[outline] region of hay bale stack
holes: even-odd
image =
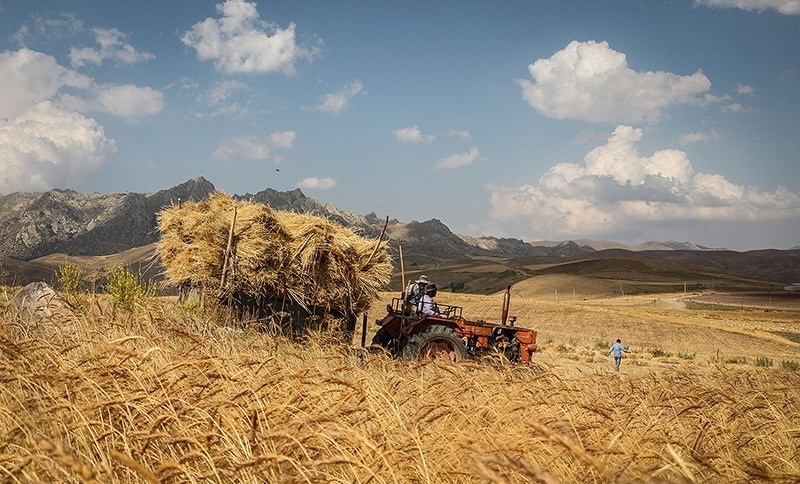
[[[349,229],[318,216],[288,212],[276,212],[276,217],[292,236],[291,250],[292,254],[288,266],[289,286],[304,295],[310,305],[341,309],[343,300],[357,313],[367,309],[381,287],[387,283],[392,269],[388,252],[380,249],[370,261],[376,242],[359,236]]]
[[[177,285],[186,284],[199,285],[219,297],[234,293],[242,293],[256,298],[287,299],[308,308],[312,306],[347,312],[360,312],[366,310],[377,295],[377,291],[388,282],[392,268],[388,253],[384,248],[373,254],[377,241],[361,237],[349,229],[318,216],[288,212],[273,211],[266,205],[236,200],[221,192],[215,192],[203,201],[170,206],[159,214],[159,227],[162,234],[158,248],[168,281]],[[231,256],[225,286],[221,284],[230,227],[233,220],[234,207],[236,212]]]

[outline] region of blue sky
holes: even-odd
[[[558,1],[242,1],[0,0],[0,194],[61,188],[98,192],[157,191],[202,175],[230,194],[254,193],[266,188],[295,189],[344,210],[390,216],[401,221],[439,219],[458,233],[538,240],[603,239],[631,243],[653,240],[678,240],[737,250],[800,246],[800,2],[776,0]]]

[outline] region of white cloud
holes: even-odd
[[[609,48],[608,43],[591,41],[583,42],[574,41],[548,58],[539,60],[528,66],[532,80],[516,80],[522,89],[523,98],[544,116],[557,119],[576,119],[596,122],[609,121],[639,121],[656,122],[664,117],[663,109],[675,104],[700,104],[703,100],[702,95],[712,86],[709,80],[700,70],[688,77],[665,72],[637,72],[628,67],[626,55]]]
[[[443,158],[436,163],[435,162],[434,168],[439,169],[445,169],[456,168],[468,165],[472,163],[476,160],[480,153],[478,147],[474,147],[467,153],[456,154]]]
[[[324,112],[339,113],[345,110],[348,106],[351,99],[363,91],[363,85],[361,81],[356,80],[344,87],[336,93],[330,93],[325,95],[315,109]]]
[[[94,120],[78,113],[63,111],[48,101],[43,101],[28,111],[0,124],[0,192],[5,193],[13,191],[42,191],[57,187],[73,187],[94,172],[105,162],[106,158],[117,151],[114,140],[106,137],[103,127]]]
[[[735,185],[720,174],[708,174],[695,171],[685,152],[672,149],[657,151],[650,156],[639,155],[635,147],[642,137],[642,130],[626,126],[618,126],[605,145],[593,149],[586,155],[582,164],[564,163],[554,165],[536,183],[507,187],[490,185],[491,215],[495,222],[527,223],[541,237],[548,238],[564,236],[573,237],[608,233],[645,226],[657,226],[672,222],[698,222],[780,220],[800,217],[800,195],[780,186],[773,192],[763,192],[757,188]]]
[[[123,85],[106,85],[98,86],[95,98],[102,110],[116,116],[127,118],[135,118],[157,114],[163,110],[163,93],[148,87],[140,87],[129,84]]]
[[[469,131],[463,130],[457,130],[450,128],[445,134],[445,136],[450,137],[454,137],[463,139],[467,139],[471,138],[471,134]]]
[[[774,10],[786,15],[796,15],[800,14],[800,3],[796,0],[694,0],[694,5],[701,5],[713,8],[738,8],[744,10],[755,11]]]
[[[267,160],[275,149],[290,149],[294,146],[295,135],[295,131],[280,131],[271,134],[265,138],[256,136],[225,138],[211,156],[215,159],[228,159],[239,156],[247,159],[256,160]]]
[[[336,186],[336,181],[331,178],[324,178],[308,177],[298,182],[297,187],[303,189],[330,189]]]
[[[131,120],[160,113],[164,108],[163,93],[148,87],[140,87],[129,84],[122,85],[104,84],[91,87],[88,98],[67,94],[59,95],[54,102],[62,109],[74,111],[84,111],[103,112]]]
[[[163,109],[163,93],[148,87],[140,87],[133,85],[97,84],[90,78],[62,66],[51,56],[26,49],[12,52],[8,51],[0,52],[0,83],[3,87],[3,96],[0,96],[0,118],[9,118],[26,112],[42,101],[52,100],[62,109],[77,111],[100,111],[126,118],[134,118],[160,113]],[[74,88],[83,91],[83,95],[63,94],[64,88]]]
[[[740,83],[738,83],[737,86],[737,93],[741,94],[742,95],[751,95],[751,96],[755,94],[755,89],[753,86]]]
[[[9,118],[30,110],[35,105],[40,102],[51,98],[64,87],[86,88],[90,87],[92,83],[91,79],[72,70],[63,67],[51,56],[23,48],[17,51],[0,51],[0,85],[2,85],[2,94],[0,98],[0,118]]]
[[[202,98],[206,103],[212,106],[218,105],[231,97],[236,90],[249,90],[250,88],[243,82],[235,80],[216,81],[214,84],[209,90],[205,92]]]
[[[725,113],[736,113],[753,112],[757,110],[751,108],[747,108],[743,106],[739,103],[731,103],[721,107],[721,111]]]
[[[285,29],[261,20],[255,4],[241,0],[229,0],[215,7],[222,17],[218,19],[209,18],[195,24],[180,38],[186,46],[196,49],[199,60],[214,60],[216,69],[227,74],[248,73],[268,73],[275,72],[293,75],[295,62],[301,58],[312,59],[316,54],[316,50],[303,47],[297,44],[295,37],[295,24],[291,24]]]
[[[29,22],[21,26],[11,38],[21,47],[25,47],[27,40],[31,37],[37,37],[46,39],[52,41],[67,39],[83,31],[83,22],[79,20],[75,14],[69,13],[64,13],[56,15],[42,15],[31,18]]]
[[[713,141],[719,139],[719,133],[713,129],[708,132],[696,132],[688,133],[680,135],[679,139],[679,143],[683,146],[693,143],[700,142],[704,142]]]
[[[414,124],[414,125],[398,129],[393,132],[393,136],[398,140],[404,142],[423,143],[431,143],[436,137],[435,135],[422,133],[418,125]]]
[[[130,64],[141,61],[152,59],[155,57],[152,53],[146,52],[139,52],[130,44],[126,42],[126,34],[115,28],[93,28],[92,31],[95,35],[96,41],[99,45],[99,49],[89,48],[77,48],[73,47],[70,49],[69,56],[71,63],[74,67],[81,67],[88,64],[99,65],[106,60],[114,60],[126,64]]]

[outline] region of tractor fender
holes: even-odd
[[[414,324],[413,329],[410,333],[411,335],[431,326],[444,326],[454,330],[457,334],[462,335],[463,333],[463,326],[459,324],[459,320],[431,317],[427,317]]]

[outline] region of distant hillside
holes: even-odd
[[[94,193],[84,194],[69,190],[53,190],[42,193],[15,193],[0,197],[0,258],[5,257],[28,260],[54,253],[64,253],[74,255],[101,255],[114,253],[155,242],[159,237],[156,231],[156,214],[165,206],[179,200],[197,200],[206,197],[214,188],[212,184],[203,178],[196,178],[181,185],[152,194],[131,193],[101,194]]]
[[[455,234],[439,219],[403,222],[394,219],[387,222],[386,239],[399,269],[399,253],[402,246],[405,268],[409,274],[434,271],[440,281],[480,292],[501,289],[507,284],[545,273],[530,268],[573,261],[610,259],[671,262],[683,268],[672,272],[690,271],[697,267],[767,281],[784,282],[800,282],[800,250],[739,252],[709,249],[689,242],[652,242],[629,246],[610,241],[594,241],[588,240],[527,242],[514,238],[476,237]],[[103,267],[111,262],[138,263],[154,254],[153,244],[158,240],[157,213],[169,204],[202,199],[215,190],[214,184],[199,176],[177,186],[154,193],[84,194],[69,190],[53,190],[42,193],[14,193],[0,197],[0,274],[7,280],[46,279],[67,258],[83,265]],[[275,209],[312,213],[323,216],[349,227],[367,237],[377,237],[385,220],[373,213],[362,215],[340,210],[332,204],[325,205],[305,195],[299,189],[283,192],[268,188],[255,194],[233,195],[238,198],[267,204]],[[649,263],[641,267],[641,271],[655,271]]]
[[[157,213],[166,206],[181,201],[202,199],[215,190],[214,185],[201,176],[174,187],[151,194],[134,193],[84,194],[69,190],[53,190],[42,193],[15,193],[0,197],[0,257],[29,260],[55,253],[78,255],[107,255],[158,241]],[[518,239],[470,238],[456,235],[441,221],[432,219],[424,222],[401,222],[393,219],[387,229],[388,243],[397,250],[401,244],[411,263],[435,260],[448,260],[471,256],[516,257],[531,255],[563,258],[593,251],[590,247],[567,242],[549,247],[534,247]],[[234,195],[234,197],[266,204],[274,209],[317,214],[347,226],[366,237],[377,237],[384,221],[374,214],[361,215],[337,209],[333,204],[324,205],[312,198],[305,196],[300,189],[283,192],[269,188],[254,194]]]

